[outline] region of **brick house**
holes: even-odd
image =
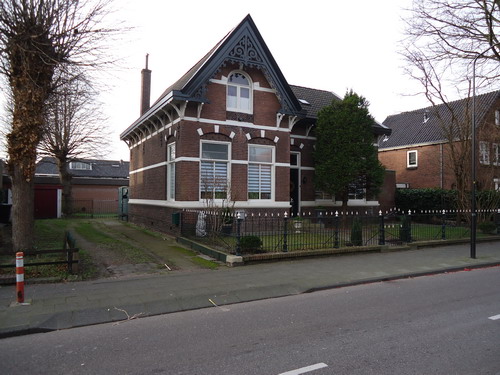
[[[78,159],[69,163],[68,167],[72,175],[72,188],[73,210],[77,212],[86,212],[106,209],[116,213],[118,209],[118,187],[129,186],[129,162],[119,161],[88,159]],[[55,159],[51,157],[44,157],[37,164],[35,174],[35,219],[61,217],[61,210],[62,188]]]
[[[337,206],[341,204],[314,189],[314,165],[312,155],[315,141],[314,128],[318,111],[338,98],[331,92],[289,85],[249,15],[183,76],[171,86],[150,107],[149,94],[151,72],[147,66],[142,72],[141,116],[120,135],[130,148],[130,186],[129,217],[131,221],[164,231],[174,231],[172,213],[185,209],[200,209],[212,204],[221,205],[230,200],[236,210],[248,212],[262,211],[280,213],[289,212],[293,215],[316,206]],[[350,205],[365,208],[377,207],[379,203],[375,200],[369,201],[359,190],[353,193]],[[373,126],[374,139],[391,131],[379,124]]]
[[[468,98],[448,103],[449,107],[444,104],[401,113],[387,117],[383,124],[392,130],[392,135],[379,138],[379,159],[384,166],[396,172],[396,183],[399,188],[436,188],[451,189],[455,188],[455,179],[451,164],[451,158],[450,145],[445,131],[452,122],[452,115],[457,123],[471,124],[472,100]],[[500,156],[500,91],[494,91],[476,97],[477,158],[478,163],[477,178],[479,189],[498,189],[500,185]],[[458,140],[454,146],[459,145]]]

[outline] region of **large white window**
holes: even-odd
[[[479,143],[479,151],[480,163],[483,164],[490,164],[490,156],[489,143],[487,142],[482,141],[480,142]]]
[[[414,168],[418,167],[418,154],[416,150],[410,150],[412,151],[407,151],[407,168]]]
[[[272,176],[274,153],[274,148],[269,146],[249,145],[249,152],[248,177],[248,199],[272,199]]]
[[[172,143],[167,146],[167,200],[175,200],[175,143]]]
[[[211,142],[202,142],[201,145],[200,182],[200,195],[201,199],[227,199],[228,181],[229,143]]]
[[[228,78],[227,91],[227,103],[226,101],[227,110],[231,111],[248,113],[252,113],[252,93],[250,80],[247,76],[242,73],[235,72],[230,74]]]

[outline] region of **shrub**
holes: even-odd
[[[436,188],[427,188],[423,189],[397,189],[395,197],[396,207],[406,212],[409,210],[416,211],[451,209],[456,209],[457,205],[456,201],[457,197],[457,192],[454,190],[448,190]]]
[[[241,237],[240,242],[241,249],[243,252],[252,253],[258,253],[262,251],[261,246],[262,248],[262,240],[257,236],[252,235],[250,236],[245,236]]]
[[[360,220],[356,218],[353,221],[351,231],[351,244],[354,246],[361,246],[363,245],[362,234],[362,225]]]
[[[496,228],[496,224],[490,221],[484,221],[478,224],[478,228],[485,234],[495,234]]]

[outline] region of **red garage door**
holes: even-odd
[[[57,218],[57,188],[35,188],[35,219]]]

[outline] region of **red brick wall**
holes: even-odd
[[[437,188],[442,187],[446,189],[450,189],[454,181],[453,175],[448,163],[447,149],[446,145],[430,145],[394,150],[379,150],[379,160],[387,169],[396,171],[396,183],[408,183],[410,188]],[[416,150],[418,155],[418,166],[415,168],[407,168],[407,151],[411,151]]]
[[[118,186],[87,185],[73,185],[72,190],[72,196],[74,200],[118,200]]]
[[[385,173],[384,182],[379,195],[378,200],[380,205],[379,209],[385,212],[390,209],[395,207],[395,202],[396,180],[396,175],[395,171],[390,170],[386,170]]]

